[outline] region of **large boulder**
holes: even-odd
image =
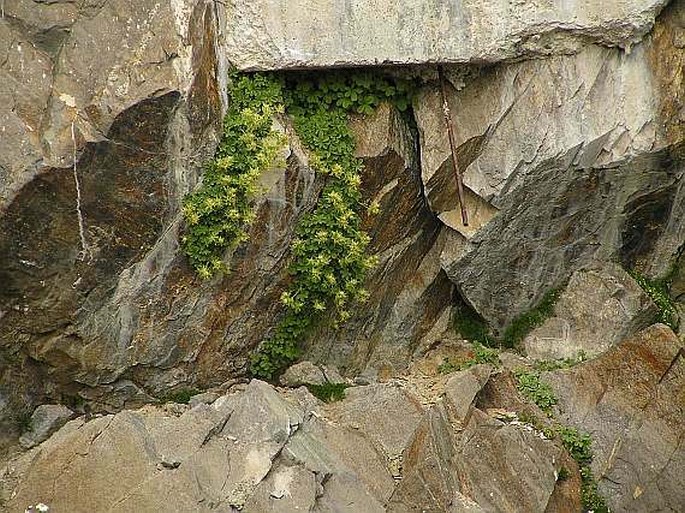
[[[666,0],[637,0],[630,2],[615,0],[598,4],[512,3],[506,0],[498,0],[487,2],[437,3],[426,0],[412,0],[401,4],[387,0],[372,2],[357,1],[342,3],[331,0],[298,0],[282,3],[271,0],[233,0],[227,9],[226,22],[227,47],[236,65],[242,69],[267,69],[394,64],[416,64],[442,62],[490,62],[522,56],[567,52],[577,49],[585,41],[599,42],[606,45],[628,47],[649,31],[656,15],[665,4]]]
[[[563,422],[591,434],[594,457],[592,469],[599,482],[599,489],[607,498],[613,512],[679,511],[685,502],[685,349],[681,340],[666,326],[657,324],[622,342],[597,359],[577,366],[571,369],[546,375],[544,379],[552,386],[559,400],[558,415]]]
[[[569,358],[573,359],[582,354],[588,357],[593,357],[604,352],[612,346],[652,323],[658,314],[657,308],[647,294],[626,271],[615,265],[610,265],[603,268],[582,270],[575,272],[555,305],[553,315],[526,337],[523,342],[527,355],[536,359],[543,360]]]

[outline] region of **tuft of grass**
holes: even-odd
[[[438,367],[438,372],[441,374],[448,374],[453,372],[467,369],[478,364],[489,364],[495,366],[499,366],[500,364],[499,354],[497,350],[485,346],[477,342],[473,343],[473,350],[474,356],[463,362],[457,363],[452,362],[448,358],[444,358],[442,363]]]
[[[535,307],[515,318],[505,330],[502,339],[502,346],[510,348],[514,348],[535,328],[543,324],[545,320],[553,314],[554,306],[560,297],[562,289],[560,288],[548,290]]]
[[[182,404],[188,404],[190,400],[193,396],[201,392],[197,389],[191,388],[184,388],[170,393],[163,399],[167,402],[172,402]]]
[[[328,403],[342,400],[345,396],[345,390],[349,385],[342,383],[325,383],[320,385],[310,384],[306,385],[309,391],[316,397],[322,401]]]
[[[584,351],[580,351],[576,357],[577,358],[568,358],[552,360],[537,360],[533,365],[534,369],[541,372],[548,371],[552,371],[562,369],[567,369],[572,367],[587,360],[587,356]]]
[[[677,332],[679,325],[679,317],[674,300],[670,297],[670,289],[674,274],[671,270],[665,278],[652,280],[635,270],[627,270],[628,273],[648,295],[656,305],[658,309],[657,321],[667,325]]]
[[[517,388],[524,397],[535,404],[550,417],[553,415],[552,407],[557,404],[558,401],[551,387],[541,380],[539,372],[535,371],[529,371],[519,370],[514,373],[517,383]]]

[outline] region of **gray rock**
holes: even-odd
[[[621,268],[614,265],[595,270],[586,270],[575,272],[554,308],[554,315],[533,331],[524,339],[523,344],[529,357],[540,360],[568,358],[576,358],[581,354],[593,357],[605,351],[628,336],[649,325],[657,315],[657,309],[649,297],[633,279]]]
[[[626,267],[637,268],[651,276],[665,275],[685,240],[681,157],[682,127],[680,107],[683,91],[674,87],[682,72],[683,49],[673,44],[683,27],[683,5],[673,4],[663,11],[651,36],[626,53],[589,44],[577,53],[452,73],[449,99],[455,118],[455,135],[466,188],[466,204],[473,213],[472,225],[464,228],[455,214],[458,204],[439,90],[435,84],[429,84],[414,104],[421,141],[422,179],[430,207],[445,224],[462,235],[458,245],[443,253],[442,266],[468,302],[499,330],[540,300],[546,289],[561,285],[573,272],[593,261],[619,261]],[[649,164],[653,160],[665,159],[663,164]]]
[[[656,15],[666,2],[660,0],[610,1],[601,5],[569,4],[511,4],[503,0],[487,3],[438,4],[423,0],[413,0],[400,4],[385,0],[373,3],[363,2],[341,4],[331,0],[322,1],[296,0],[283,5],[271,0],[237,0],[232,3],[226,18],[227,51],[232,62],[242,69],[272,69],[314,67],[375,65],[390,63],[410,64],[444,62],[490,62],[533,54],[567,53],[578,48],[584,40],[598,41],[607,45],[629,47],[649,31]],[[311,13],[304,18],[301,13]]]
[[[562,421],[592,435],[594,457],[592,468],[599,482],[599,489],[607,498],[612,511],[623,512],[678,511],[685,502],[685,406],[682,399],[685,395],[685,350],[682,343],[667,326],[657,324],[620,343],[596,359],[579,365],[571,369],[546,375],[545,379],[553,388],[559,400],[558,412]]]
[[[477,394],[487,382],[492,371],[492,367],[485,365],[477,365],[466,370],[454,374],[447,382],[445,386],[445,404],[453,422],[465,423],[471,412],[471,406]]]
[[[191,408],[192,408],[201,404],[211,404],[219,398],[219,394],[214,392],[205,392],[203,393],[197,394],[191,397],[188,403]]]
[[[303,385],[321,385],[327,383],[338,384],[346,382],[334,368],[323,366],[320,367],[308,361],[304,361],[291,366],[283,373],[279,379],[281,385],[294,388]]]
[[[30,429],[20,437],[20,443],[24,448],[29,449],[45,441],[56,431],[74,417],[74,412],[65,406],[61,405],[46,404],[38,406],[34,411],[30,419]]]
[[[557,159],[541,165],[527,176],[521,185],[509,195],[501,212],[472,241],[474,248],[458,260],[445,264],[445,270],[464,298],[500,332],[516,317],[534,307],[550,289],[560,287],[576,270],[597,266],[598,262],[615,260],[630,268],[639,260],[648,258],[651,250],[660,238],[671,236],[665,231],[667,224],[653,223],[654,216],[668,216],[685,168],[681,147],[676,147],[632,158],[621,164],[608,167],[586,167],[575,163],[579,152],[574,150]]]

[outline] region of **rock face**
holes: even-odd
[[[467,360],[476,353],[449,333],[452,302],[465,300],[499,333],[552,289],[569,283],[551,318],[524,341],[532,357],[567,357],[582,350],[596,359],[572,369],[545,374],[559,398],[559,419],[593,433],[599,485],[616,511],[677,511],[683,502],[683,345],[665,327],[653,327],[625,341],[651,319],[655,307],[619,266],[673,279],[671,293],[685,316],[685,111],[685,3],[681,1],[534,2],[318,1],[172,0],[168,2],[0,0],[0,454],[20,437],[19,423],[36,410],[35,432],[24,445],[41,444],[12,460],[0,482],[11,512],[42,501],[59,511],[160,511],[169,500],[177,511],[447,512],[570,512],[580,510],[578,467],[557,442],[546,439],[511,412],[542,415],[519,397],[512,373],[480,365],[445,377],[437,369],[443,359]],[[282,313],[279,297],[288,284],[289,249],[298,219],[313,208],[326,179],[315,174],[287,116],[273,120],[288,135],[287,165],[263,173],[248,241],[224,256],[231,272],[204,282],[194,275],[180,249],[183,197],[197,186],[220,135],[229,62],[245,70],[402,63],[424,65],[391,72],[421,78],[421,88],[407,116],[385,103],[371,116],[350,119],[363,169],[362,202],[380,204],[380,214],[362,218],[379,264],[368,276],[369,301],[336,330],[324,320],[303,344],[304,363],[282,381],[289,386],[325,380],[369,385],[349,388],[342,402],[323,405],[303,389],[280,391],[262,382],[245,383],[250,353],[272,331]],[[460,166],[464,171],[469,226],[462,225],[435,65],[444,63]],[[41,443],[69,414],[64,406],[41,422],[46,403],[62,403],[81,415]],[[149,404],[176,393],[191,397],[191,406]],[[510,355],[501,359],[506,368],[528,367],[531,361]],[[322,371],[333,365],[341,371],[333,380]],[[570,478],[557,479],[563,466]]]
[[[386,0],[375,2],[353,1],[349,2],[298,0],[290,2],[234,0],[228,4],[226,20],[227,46],[235,65],[242,69],[281,69],[285,68],[447,62],[492,62],[520,56],[572,51],[587,40],[613,46],[630,46],[650,30],[655,17],[667,1],[661,0],[615,0],[594,5],[580,2],[554,3],[516,3],[500,0],[484,3],[471,1],[453,3],[413,0],[400,4]]]
[[[575,271],[596,261],[617,261],[655,276],[665,274],[685,239],[682,228],[683,163],[681,145],[683,138],[681,106],[683,71],[683,7],[677,1],[662,13],[653,32],[629,52],[589,44],[576,53],[452,73],[449,100],[455,119],[455,132],[467,193],[467,203],[474,212],[475,226],[465,228],[453,213],[457,200],[438,86],[428,86],[414,104],[421,138],[422,176],[429,204],[444,223],[470,241],[466,251],[445,252],[442,265],[465,299],[499,330],[536,303],[548,289],[559,286]]]
[[[628,274],[618,266],[610,266],[604,269],[585,270],[574,273],[554,308],[554,315],[545,321],[543,325],[533,330],[523,341],[526,353],[530,357],[542,360],[565,358],[576,358],[581,353],[588,357],[593,357],[605,352],[613,345],[650,324],[657,315],[657,309],[648,296]]]
[[[280,123],[290,136],[286,168],[271,170],[260,179],[263,192],[255,201],[256,220],[250,231],[250,242],[226,257],[232,272],[204,283],[190,270],[178,244],[183,228],[179,209],[184,195],[198,183],[203,161],[211,155],[220,123],[225,65],[215,28],[214,2],[192,2],[137,9],[111,2],[95,13],[75,10],[56,58],[74,60],[73,50],[107,54],[72,76],[57,65],[55,74],[69,77],[33,87],[50,96],[52,119],[43,127],[51,145],[38,144],[40,168],[1,172],[6,202],[0,220],[0,378],[0,423],[15,424],[23,410],[49,400],[75,405],[87,402],[94,410],[113,412],[147,403],[174,390],[211,387],[246,374],[249,355],[279,320],[281,294],[288,282],[289,248],[298,218],[312,207],[324,182],[307,166],[307,156],[285,118]],[[327,359],[345,369],[378,368],[386,359],[393,368],[405,368],[410,355],[438,321],[446,325],[452,288],[439,263],[441,225],[426,208],[421,191],[415,142],[403,117],[387,104],[371,118],[353,123],[366,169],[363,179],[364,202],[379,201],[382,213],[364,221],[381,264],[369,281],[372,308],[362,310],[338,331],[323,327],[307,350],[313,359]],[[102,24],[130,19],[136,30],[117,25],[112,35],[139,46],[106,53],[110,38],[91,39]],[[34,37],[19,17],[28,15],[17,6],[3,23]],[[76,99],[68,109],[55,100],[62,94]],[[36,7],[54,14],[53,3]],[[13,167],[23,163],[10,155]],[[118,80],[134,80],[124,88]],[[26,381],[26,372],[37,377]]]
[[[559,412],[563,421],[592,434],[594,455],[593,471],[600,479],[600,489],[607,498],[612,510],[617,512],[652,511],[679,511],[685,502],[685,352],[682,342],[665,325],[655,325],[616,346],[597,360],[546,377],[559,398]]]
[[[0,382],[1,424],[11,415],[51,394],[59,401],[78,401],[76,382],[92,384],[107,382],[106,390],[92,390],[91,399],[106,392],[112,409],[151,400],[150,396],[129,378],[117,381],[129,361],[143,362],[147,356],[130,352],[141,312],[133,301],[111,309],[111,298],[130,297],[132,276],[149,283],[150,270],[165,268],[173,257],[181,197],[197,183],[200,162],[210,154],[219,125],[222,103],[218,76],[224,61],[217,51],[212,1],[141,4],[114,1],[79,4],[21,0],[3,4],[0,33],[4,49],[0,109],[3,142],[0,154]],[[163,351],[154,358],[168,359],[168,351]]]
[[[25,448],[29,449],[46,440],[51,434],[59,429],[74,416],[74,412],[62,405],[39,405],[33,413],[30,419],[30,426],[27,432],[22,435],[20,439],[20,444]]]

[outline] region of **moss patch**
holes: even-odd
[[[555,288],[547,292],[535,307],[515,318],[506,328],[502,337],[502,344],[506,347],[512,348],[517,347],[530,332],[537,327],[543,324],[545,320],[553,314],[554,306],[558,300],[561,294],[561,288]]]

